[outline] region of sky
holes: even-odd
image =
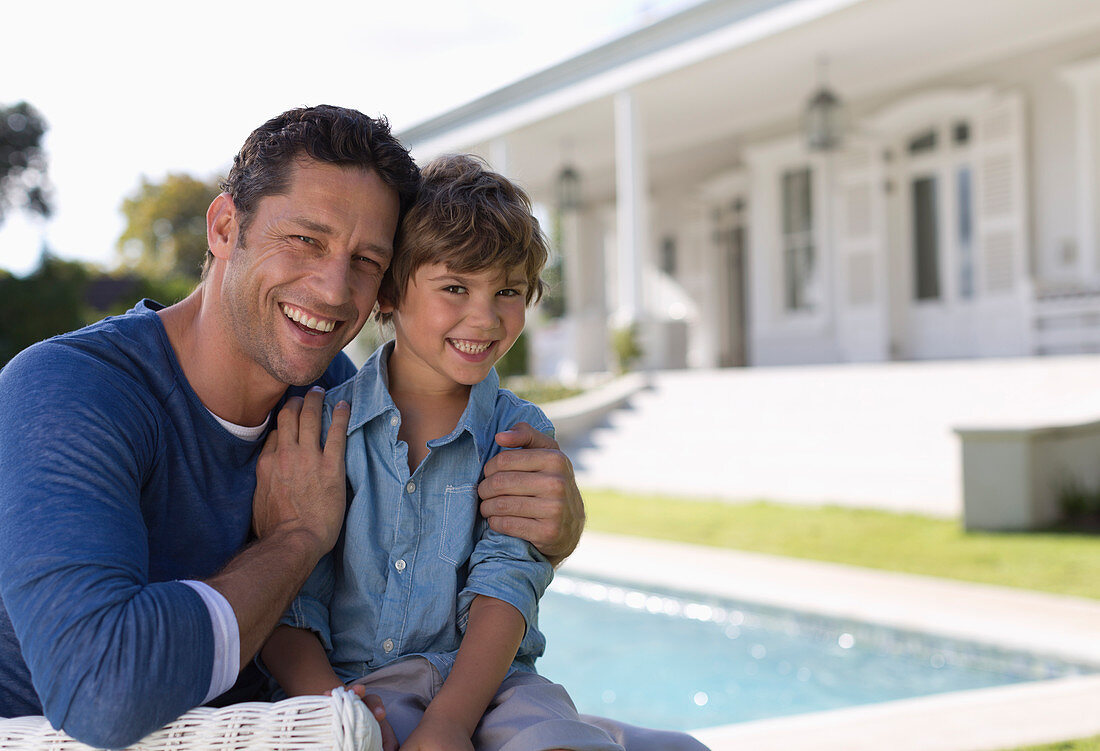
[[[270,117],[292,107],[325,103],[357,108],[370,115],[386,115],[397,132],[691,4],[699,0],[556,0],[552,3],[517,0],[403,0],[387,3],[364,0],[263,0],[190,0],[186,3],[110,0],[89,3],[38,0],[7,5],[0,13],[5,30],[0,48],[0,103],[30,102],[50,125],[45,141],[54,196],[54,215],[45,221],[10,210],[0,230],[0,267],[22,276],[36,267],[44,244],[54,255],[115,267],[117,239],[124,229],[120,206],[145,177],[155,181],[174,171],[205,178],[222,175],[250,131]]]

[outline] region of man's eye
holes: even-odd
[[[381,267],[381,265],[375,258],[368,256],[361,255],[354,258],[357,262],[375,266],[377,267]]]
[[[306,244],[312,245],[316,244],[314,239],[310,237],[301,235],[293,235],[293,239],[297,240]]]

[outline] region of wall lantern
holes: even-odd
[[[844,124],[842,101],[827,86],[825,72],[826,62],[823,58],[819,63],[819,83],[817,91],[812,95],[807,105],[805,115],[805,132],[808,148],[812,151],[831,151],[839,147],[842,140]]]
[[[581,194],[580,175],[571,165],[567,165],[560,172],[557,179],[558,205],[559,210],[563,212],[577,211],[581,205]]]

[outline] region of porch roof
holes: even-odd
[[[580,170],[586,200],[605,200],[614,195],[614,126],[612,98],[624,89],[633,92],[642,126],[651,187],[679,191],[739,165],[743,144],[792,131],[816,83],[817,60],[827,56],[830,86],[860,115],[920,88],[980,72],[968,85],[991,83],[981,66],[1064,41],[1089,42],[1100,29],[1100,4],[1092,0],[812,0],[706,0],[699,4],[437,116],[399,133],[419,160],[447,151],[473,151],[491,155],[494,141],[507,142],[507,173],[521,181],[537,200],[552,197],[555,178],[567,160]]]

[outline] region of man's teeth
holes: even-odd
[[[285,315],[290,319],[306,327],[322,333],[326,333],[330,332],[334,329],[336,322],[334,321],[319,320],[297,309],[291,307],[283,304],[282,309]]]
[[[463,340],[458,340],[452,339],[451,342],[455,348],[467,354],[479,354],[485,351],[491,346],[492,342],[488,342],[480,343]]]

